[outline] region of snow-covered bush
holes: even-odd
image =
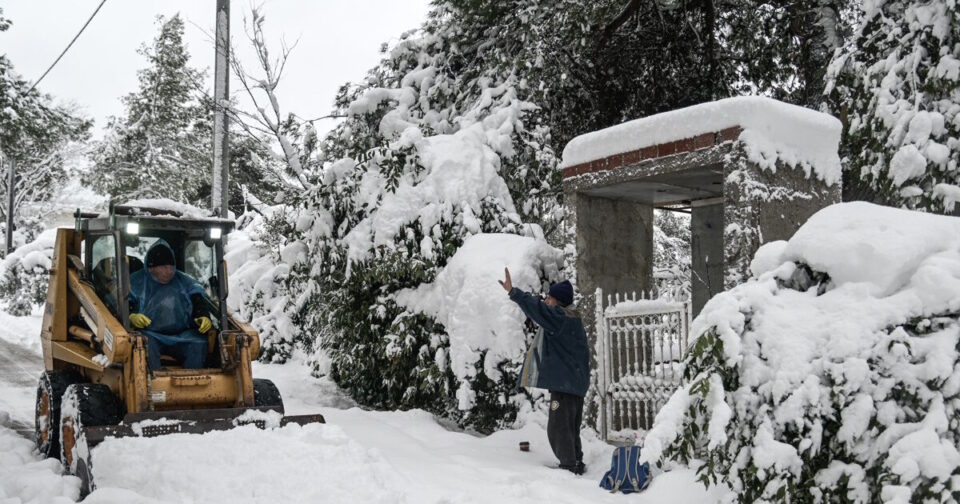
[[[42,306],[46,300],[49,275],[56,235],[56,229],[51,229],[40,234],[35,240],[20,247],[15,250],[0,262],[0,298],[7,303],[6,311],[17,316],[29,315],[35,306]]]
[[[225,259],[230,268],[228,305],[231,310],[258,330],[261,341],[260,360],[271,362],[282,362],[289,358],[295,349],[298,341],[306,344],[309,350],[313,341],[299,337],[299,327],[292,323],[288,309],[292,302],[287,289],[287,277],[291,267],[305,258],[299,254],[303,247],[296,242],[288,243],[281,238],[290,234],[288,208],[279,205],[270,207],[260,205],[260,210],[248,212],[237,219],[238,230],[229,235]]]
[[[451,387],[455,387],[457,417],[483,431],[488,431],[513,419],[516,409],[525,399],[516,386],[526,347],[526,341],[533,331],[523,323],[525,318],[495,280],[502,277],[504,268],[509,266],[515,286],[528,291],[540,292],[545,279],[556,279],[563,264],[561,252],[539,239],[505,234],[478,234],[468,238],[437,276],[434,282],[398,292],[393,298],[407,310],[394,324],[395,333],[389,336],[397,340],[404,337],[408,317],[422,314],[432,318],[440,331],[432,336],[430,345],[416,350],[433,362],[432,375],[439,376],[448,398]],[[396,345],[396,349],[402,352],[403,345]]]
[[[957,502],[960,498],[960,263],[960,223],[958,219],[858,203],[832,205],[813,216],[789,242],[770,243],[759,250],[752,266],[754,279],[712,299],[693,323],[694,341],[685,363],[686,385],[669,399],[644,442],[644,455],[653,462],[703,460],[699,475],[704,482],[727,484],[737,502]]]

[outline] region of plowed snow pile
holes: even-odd
[[[33,441],[28,440],[6,427],[10,415],[0,410],[0,503],[7,504],[68,504],[73,502],[80,494],[80,479],[71,476],[61,477],[61,465],[59,460],[37,458]]]
[[[234,502],[391,503],[407,502],[404,494],[396,490],[404,487],[395,472],[375,450],[365,448],[348,437],[339,426],[326,424],[312,424],[304,426],[289,425],[282,428],[263,431],[253,426],[243,426],[228,432],[213,432],[203,435],[177,434],[156,438],[136,438],[108,439],[92,451],[94,476],[98,488],[112,487],[136,490],[139,495],[170,502],[223,502],[226,495]],[[91,497],[97,503],[98,496],[96,491]]]

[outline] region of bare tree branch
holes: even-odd
[[[304,189],[312,187],[305,173],[300,157],[300,152],[282,129],[283,117],[275,91],[293,46],[289,47],[283,44],[280,56],[275,59],[271,59],[263,30],[264,17],[257,8],[252,8],[250,21],[245,21],[245,32],[256,53],[262,75],[259,79],[246,72],[236,58],[233,59],[233,69],[245,91],[252,101],[258,114],[255,120],[272,134],[279,144],[287,167]],[[254,89],[259,89],[265,94],[270,106],[269,111],[257,101]]]

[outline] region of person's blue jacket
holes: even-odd
[[[554,392],[562,392],[584,397],[589,387],[589,350],[585,330],[581,319],[575,310],[565,307],[548,305],[537,297],[514,287],[509,293],[509,298],[518,305],[525,315],[540,327],[534,342],[528,351],[521,374],[520,386],[542,388]]]
[[[132,312],[139,312],[151,319],[151,325],[140,331],[156,338],[163,344],[173,344],[178,341],[187,340],[205,339],[196,329],[193,319],[195,308],[190,298],[195,295],[204,295],[204,289],[197,281],[179,270],[168,284],[163,285],[156,281],[146,267],[130,275],[130,295]],[[151,247],[170,247],[166,242],[160,240]]]

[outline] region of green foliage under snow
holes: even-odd
[[[954,0],[891,0],[865,2],[863,21],[859,29],[831,64],[828,89],[832,112],[844,120],[845,134],[842,145],[845,166],[844,199],[871,199],[887,204],[940,213],[951,213],[960,199],[960,44],[960,8]]]

